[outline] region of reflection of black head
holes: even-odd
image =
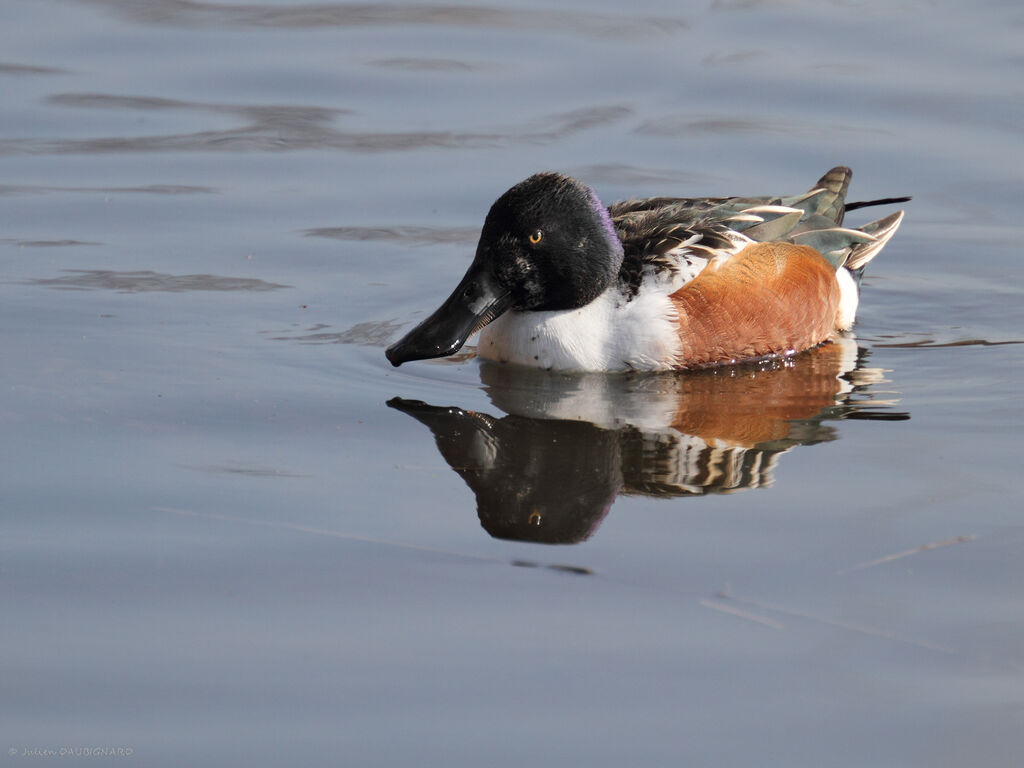
[[[614,501],[621,485],[617,435],[587,422],[544,420],[510,416],[500,419],[455,408],[431,406],[421,402],[394,398],[387,405],[410,415],[431,429],[441,454],[476,494],[478,514],[482,525],[492,537],[541,543],[566,544],[585,540],[595,530]]]

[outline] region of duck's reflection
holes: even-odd
[[[475,492],[481,525],[494,537],[549,543],[576,543],[593,534],[619,493],[664,496],[703,495],[771,485],[778,458],[793,447],[835,440],[835,428],[823,422],[849,418],[901,420],[909,415],[889,410],[892,392],[881,392],[884,371],[864,365],[865,354],[852,339],[842,339],[786,360],[685,374],[559,374],[496,364],[481,365],[481,377],[490,400],[507,415],[503,417],[398,398],[387,403],[429,427],[444,458]]]

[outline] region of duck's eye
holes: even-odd
[[[536,245],[540,243],[542,239],[543,235],[542,231],[538,229],[529,235],[528,239],[531,244]]]

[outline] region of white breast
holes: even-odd
[[[667,292],[650,286],[645,282],[637,295],[628,302],[614,286],[585,307],[572,310],[540,312],[507,312],[482,330],[477,352],[482,358],[545,369],[585,371],[670,370],[680,350],[677,328],[678,316]]]

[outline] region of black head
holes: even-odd
[[[587,305],[605,291],[617,275],[623,259],[623,246],[613,227],[608,210],[589,186],[557,173],[539,173],[512,187],[493,204],[484,223],[474,260],[454,292],[436,312],[387,350],[387,358],[396,366],[406,361],[445,356],[455,353],[472,334],[508,310],[523,311],[569,310]]]
[[[590,187],[572,178],[551,172],[537,174],[512,187],[493,204],[483,226],[474,264],[489,267],[498,283],[511,294],[513,309],[523,311],[563,310],[584,306],[601,294],[616,277],[623,259],[622,245],[613,227],[607,210]]]

